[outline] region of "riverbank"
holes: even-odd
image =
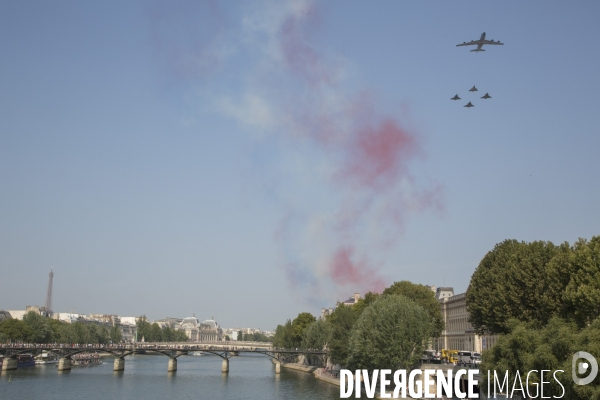
[[[289,363],[281,362],[281,367],[300,371],[312,373],[315,378],[333,385],[340,387],[340,377],[335,377],[331,374],[325,371],[323,367],[318,367],[297,363]],[[432,364],[425,364],[421,366],[421,369],[426,369],[445,370],[452,369],[454,366],[450,364],[446,365]],[[380,394],[377,389],[376,392],[375,399],[381,399]],[[277,362],[272,358],[273,363]],[[409,396],[408,395],[407,399],[408,398],[415,399]]]
[[[340,387],[340,383],[339,378],[335,377],[328,373],[323,371],[325,370],[321,367],[313,366],[297,363],[291,363],[281,362],[281,367],[284,368],[296,370],[311,373],[313,374],[315,378]],[[272,363],[277,363],[273,358]]]

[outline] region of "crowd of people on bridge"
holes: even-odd
[[[270,352],[285,353],[302,353],[323,354],[327,351],[317,349],[285,348],[258,347],[252,346],[236,346],[212,344],[198,344],[142,343],[94,344],[76,344],[54,343],[47,344],[25,343],[0,343],[0,348],[21,349],[27,348],[36,349],[63,349],[67,348],[74,349],[83,349],[87,348],[92,349],[131,350],[163,350],[167,349],[172,350],[189,350],[193,351],[210,350],[235,351]]]

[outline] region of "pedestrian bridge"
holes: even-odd
[[[81,345],[59,344],[33,344],[11,345],[0,345],[0,353],[3,357],[2,371],[17,369],[17,357],[26,353],[35,356],[44,352],[54,354],[59,358],[58,371],[69,371],[72,366],[71,361],[73,356],[82,353],[103,353],[115,356],[113,371],[123,371],[125,367],[125,356],[139,354],[154,354],[168,356],[167,372],[173,372],[177,371],[177,358],[199,352],[208,355],[214,355],[223,359],[222,366],[222,373],[229,373],[229,358],[245,353],[255,353],[264,355],[271,358],[275,361],[275,374],[280,373],[280,363],[290,356],[304,355],[319,359],[324,363],[328,354],[327,350],[300,349],[300,348],[291,349],[273,348],[271,343],[242,343],[238,345],[214,343],[196,343],[192,344],[186,343],[169,344],[165,343],[143,343],[116,345]]]

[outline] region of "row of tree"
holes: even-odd
[[[96,324],[86,324],[79,322],[69,323],[45,317],[30,310],[21,320],[15,319],[5,319],[0,324],[0,342],[49,343],[68,343],[87,344],[94,343],[101,344],[118,343],[122,341],[122,333],[118,326],[109,327]],[[144,315],[136,321],[137,335],[137,341],[144,340],[148,342],[183,342],[188,340],[185,332],[167,327],[162,328],[156,323],[150,324]]]
[[[151,324],[148,321],[145,314],[136,320],[137,336],[137,341],[142,341],[142,339],[146,342],[183,342],[188,341],[188,338],[184,331],[171,328],[167,326],[161,328],[156,322]]]
[[[409,368],[418,362],[428,341],[439,336],[444,328],[444,324],[438,301],[429,287],[404,281],[393,284],[381,294],[369,293],[352,306],[339,305],[327,318],[318,320],[309,313],[300,313],[297,318],[277,327],[273,342],[275,347],[289,348],[328,349],[333,363],[344,365],[351,369],[366,369],[370,370],[383,368],[396,369]]]
[[[5,319],[0,324],[0,342],[50,343],[76,343],[80,344],[95,343],[103,344],[120,342],[122,338],[121,331],[116,327],[108,327],[95,324],[84,324],[80,322],[76,322],[72,324],[45,317],[37,313],[31,311],[23,317],[23,320],[13,319]]]
[[[600,375],[588,385],[576,385],[571,378],[573,364],[571,359],[577,351],[585,351],[600,358],[600,235],[589,240],[581,239],[572,245],[565,243],[557,246],[550,242],[538,241],[529,243],[507,240],[496,245],[482,260],[472,277],[466,298],[472,326],[479,333],[499,334],[497,345],[483,353],[482,370],[487,371],[508,371],[511,377],[509,381],[514,382],[519,372],[522,387],[530,392],[528,396],[534,397],[541,381],[540,370],[563,370],[557,375],[562,387],[552,378],[550,384],[545,384],[544,395],[579,400],[600,398]],[[523,373],[536,370],[528,378]]]
[[[265,342],[271,342],[273,338],[267,336],[260,332],[257,332],[249,334],[245,334],[240,330],[237,335],[237,340],[240,341],[244,341]],[[228,340],[230,339],[225,339]]]

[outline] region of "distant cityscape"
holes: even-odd
[[[121,331],[122,342],[146,341],[144,337],[137,337],[137,325],[146,316],[122,316],[111,314],[81,314],[74,312],[54,312],[52,305],[52,290],[54,274],[52,270],[49,275],[48,286],[45,306],[29,305],[21,310],[0,310],[0,321],[11,318],[22,320],[25,315],[30,312],[71,324],[78,322],[84,324],[94,324],[107,327],[116,327]],[[240,335],[248,335],[261,334],[267,337],[273,337],[273,332],[265,331],[255,328],[240,327],[230,328],[222,328],[212,317],[201,322],[194,314],[190,317],[180,318],[167,317],[162,319],[152,321],[148,320],[150,324],[156,323],[161,329],[168,328],[184,332],[190,341],[197,342],[237,341],[242,339]]]
[[[145,317],[139,316],[122,316],[111,314],[80,314],[72,312],[48,312],[45,307],[37,306],[27,306],[22,310],[0,310],[0,322],[8,318],[22,319],[27,313],[32,311],[38,314],[69,323],[95,324],[108,327],[118,327],[121,333],[123,342],[135,342],[137,333],[137,322]],[[167,327],[184,332],[190,341],[201,342],[238,341],[240,332],[244,335],[251,335],[259,333],[271,338],[273,331],[263,331],[257,328],[238,327],[234,328],[222,328],[212,317],[201,322],[194,316],[183,318],[166,317],[158,320],[147,320],[152,324],[156,323],[161,328]],[[144,338],[137,338],[137,341],[144,341]]]
[[[466,304],[466,293],[454,294],[453,287],[445,287],[427,286],[434,294],[436,299],[439,303],[445,325],[440,337],[432,343],[433,349],[437,351],[444,349],[458,349],[479,352],[491,348],[497,341],[497,335],[477,335],[469,322],[469,315]],[[77,322],[84,324],[95,324],[107,327],[116,327],[121,331],[122,342],[136,342],[145,341],[144,337],[137,337],[138,322],[146,316],[122,316],[111,314],[80,314],[73,312],[52,312],[52,283],[54,274],[51,270],[49,276],[48,287],[45,306],[27,306],[22,310],[0,310],[0,322],[5,319],[12,318],[22,320],[27,313],[31,312],[71,324]],[[184,318],[168,317],[148,322],[152,324],[156,323],[161,329],[167,328],[184,332],[189,340],[195,342],[205,342],[238,341],[244,339],[239,336],[261,334],[269,338],[273,336],[275,332],[245,327],[222,328],[213,317],[201,321],[194,315]],[[355,305],[361,298],[360,293],[355,293],[345,301],[338,302],[335,307],[328,308],[322,308],[320,318],[325,318],[332,313],[337,306]]]

